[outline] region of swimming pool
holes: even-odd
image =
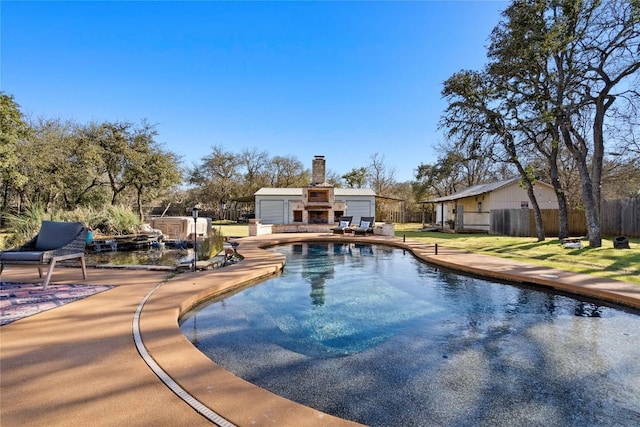
[[[272,248],[288,256],[283,275],[192,311],[181,320],[181,331],[202,351],[227,370],[277,394],[334,415],[371,425],[531,425],[638,424],[640,403],[640,317],[618,309],[520,287],[498,284],[451,273],[425,264],[399,249],[381,246],[333,243],[312,243]]]

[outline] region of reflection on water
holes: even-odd
[[[311,286],[310,296],[312,305],[317,306],[322,306],[325,302],[325,284],[326,280],[332,279],[334,274],[334,270],[331,265],[322,262],[318,262],[329,249],[329,243],[317,243],[319,244],[304,245],[308,250],[305,252],[302,244],[294,245],[293,251],[296,255],[301,256],[301,260],[303,264],[302,276]]]
[[[407,425],[640,425],[640,316],[614,308],[523,287],[500,284],[452,273],[420,262],[407,252],[387,247],[336,243],[313,243],[273,248],[287,256],[286,268],[281,275],[229,297],[197,308],[181,320],[181,331],[215,362],[241,377],[285,397],[326,412],[372,426]]]
[[[92,266],[105,264],[120,265],[145,265],[168,266],[174,266],[192,262],[193,256],[193,249],[177,249],[155,248],[151,248],[148,250],[103,252],[97,253],[90,253],[85,255],[87,265]]]

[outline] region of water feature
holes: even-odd
[[[282,396],[337,416],[373,426],[406,425],[420,426],[471,425],[640,425],[640,315],[626,310],[524,287],[494,283],[449,272],[423,263],[401,249],[359,244],[317,243],[289,245],[272,249],[287,255],[286,269],[280,276],[197,308],[181,319],[181,331],[211,359],[236,375]]]
[[[152,248],[142,250],[120,251],[92,252],[85,254],[86,261],[88,266],[111,265],[116,265],[120,266],[125,265],[160,266],[175,267],[179,265],[191,264],[193,261],[193,249],[163,248],[150,247]]]

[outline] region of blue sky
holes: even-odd
[[[69,119],[82,123],[123,120],[139,123],[143,118],[157,125],[159,143],[182,156],[186,167],[195,164],[217,144],[237,154],[244,148],[257,148],[271,155],[294,155],[309,169],[314,155],[326,155],[328,170],[341,174],[368,164],[374,152],[384,157],[387,167],[395,168],[397,181],[411,180],[418,165],[435,161],[434,146],[444,140],[436,126],[446,105],[440,98],[443,81],[460,69],[480,69],[484,63],[488,38],[507,1],[321,1],[315,2],[121,1],[5,1],[0,2],[1,36],[0,89],[16,98],[26,116]]]

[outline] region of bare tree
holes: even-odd
[[[385,157],[376,152],[370,158],[371,162],[367,169],[370,185],[377,195],[382,196],[391,196],[390,191],[395,183],[395,175],[396,173],[395,168],[388,167],[385,163]]]
[[[244,149],[240,154],[240,164],[244,170],[244,174],[243,195],[251,195],[265,184],[265,180],[267,172],[267,167],[269,160],[267,152],[258,150],[256,147],[252,149]]]
[[[581,179],[582,193],[590,247],[601,247],[601,235],[599,213],[605,151],[605,122],[616,100],[633,100],[638,98],[636,73],[640,68],[640,3],[636,0],[629,1],[621,0],[597,1],[583,1],[571,8],[568,1],[550,5],[549,12],[555,31],[550,39],[551,52],[557,73],[557,83],[564,95],[556,107],[556,111],[563,141],[576,160]],[[591,124],[590,132],[586,132],[575,124],[581,120],[589,120]]]
[[[310,182],[310,173],[304,169],[302,162],[293,156],[274,156],[270,160],[266,169],[268,176],[270,186],[284,188],[299,187],[306,185]]]

